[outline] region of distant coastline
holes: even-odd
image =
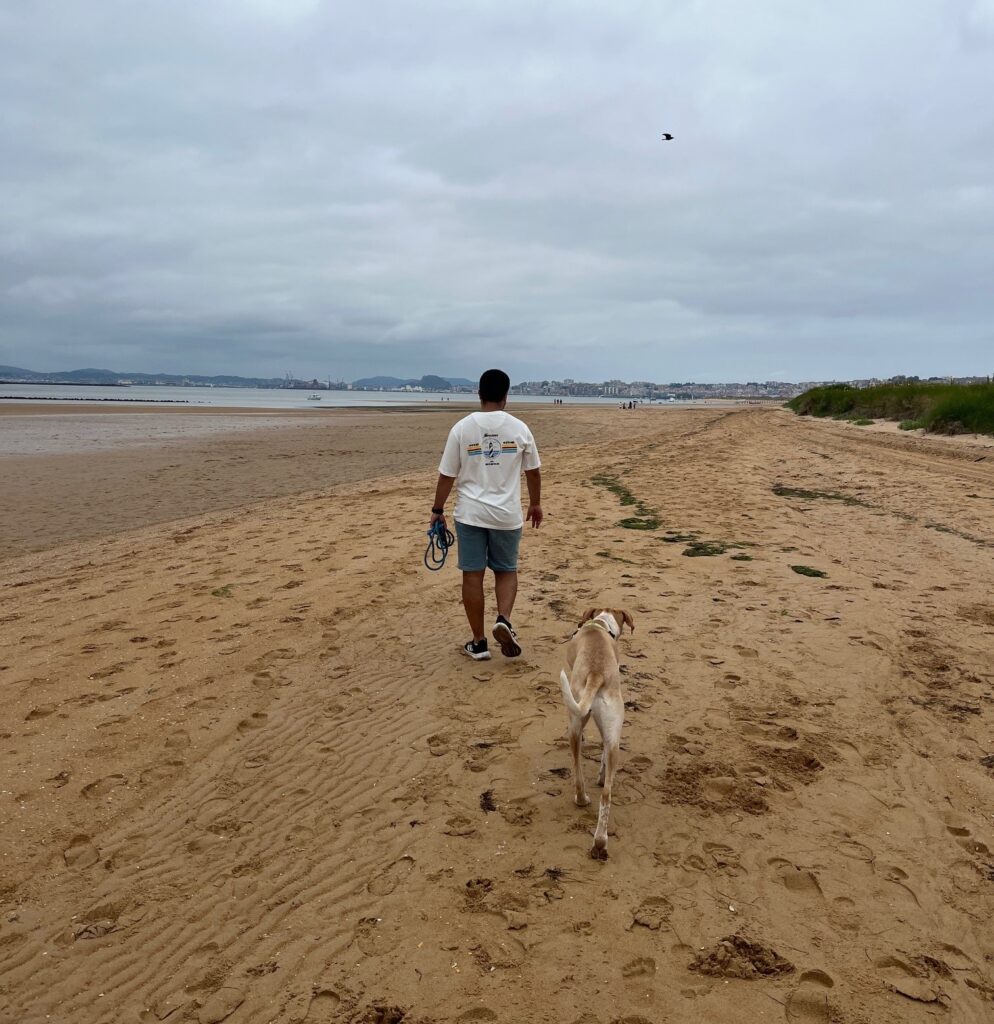
[[[101,383],[93,381],[61,381],[57,380],[49,381],[28,381],[13,379],[0,378],[0,385],[44,384],[45,386],[56,387],[130,387],[130,383],[121,381],[106,383]]]
[[[382,375],[347,381],[296,378],[288,371],[283,378],[258,378],[229,375],[202,376],[139,372],[123,372],[93,368],[45,373],[17,367],[0,365],[0,385],[27,385],[93,387],[181,388],[205,391],[224,389],[246,389],[283,392],[337,393],[386,393],[428,397],[432,395],[474,401],[477,384],[467,378],[426,374],[417,379]],[[814,388],[844,384],[861,390],[885,385],[911,383],[934,384],[986,384],[988,377],[931,377],[926,380],[900,375],[886,379],[870,378],[845,381],[815,381],[793,382],[777,380],[710,383],[688,381],[663,383],[645,380],[625,381],[618,379],[599,382],[583,381],[570,378],[523,381],[512,385],[511,394],[513,398],[560,398],[646,402],[667,402],[724,400],[770,400],[789,401]]]

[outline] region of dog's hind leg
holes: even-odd
[[[571,715],[570,719],[569,734],[570,746],[573,762],[575,793],[575,802],[577,806],[582,807],[589,805],[590,799],[587,794],[585,788],[581,763],[583,720]]]
[[[603,754],[603,786],[601,794],[598,817],[593,846],[590,852],[593,858],[601,860],[607,859],[608,828],[613,782],[619,761],[620,739],[624,715],[609,712],[597,723],[601,726],[604,749]]]
[[[602,753],[600,763],[599,773],[597,783],[597,787],[603,787],[605,779],[607,752],[607,746],[602,744]]]

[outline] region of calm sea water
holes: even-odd
[[[358,391],[326,391],[314,392],[298,390],[231,388],[146,387],[138,386],[116,387],[94,387],[0,384],[0,400],[14,402],[22,401],[55,400],[73,404],[78,400],[98,401],[115,399],[115,404],[136,403],[181,403],[185,405],[229,408],[304,409],[399,406],[412,407],[428,404],[476,404],[475,395],[464,394],[409,393]],[[618,405],[619,399],[577,398],[563,398],[564,403]],[[512,397],[511,402],[550,404],[554,399],[540,396]],[[320,401],[308,401],[309,394],[320,394]]]

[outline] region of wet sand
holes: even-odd
[[[60,543],[113,535],[121,531],[220,509],[241,507],[265,499],[320,490],[340,484],[435,467],[449,426],[471,407],[454,403],[443,410],[426,411],[414,408],[387,410],[348,409],[280,412],[251,410],[117,409],[110,413],[98,406],[69,409],[0,407],[0,467],[5,483],[0,493],[0,558],[46,549]],[[565,407],[517,406],[542,436],[542,449],[603,436],[623,439],[629,433],[634,417],[656,414],[661,410],[625,411],[600,407],[570,417]]]
[[[525,536],[516,621],[527,649],[520,660],[473,664],[458,654],[465,632],[454,565],[430,575],[420,565],[438,447],[453,412],[413,414],[326,433],[310,427],[74,457],[88,467],[65,486],[66,456],[25,457],[18,465],[45,506],[36,521],[4,492],[28,554],[6,553],[0,590],[0,779],[0,1019],[23,1021],[369,1022],[373,1021],[826,1022],[989,1021],[994,999],[994,598],[994,462],[984,450],[881,434],[765,410],[595,410],[564,407],[528,415],[545,453],[546,526]],[[587,857],[597,809],[572,806],[565,715],[556,683],[564,640],[586,607],[602,602],[631,609],[637,632],[621,641],[627,711],[608,862]],[[614,477],[659,520],[658,530],[625,530]],[[52,511],[82,490],[92,507],[84,521]],[[724,553],[688,558],[694,540],[724,542]],[[586,747],[589,786],[600,754],[595,731]]]

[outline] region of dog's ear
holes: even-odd
[[[580,626],[594,618],[594,616],[598,614],[598,608],[592,607],[586,611],[580,621]]]
[[[618,621],[628,625],[633,634],[635,627],[632,615],[627,610],[619,609],[615,609],[614,614]]]

